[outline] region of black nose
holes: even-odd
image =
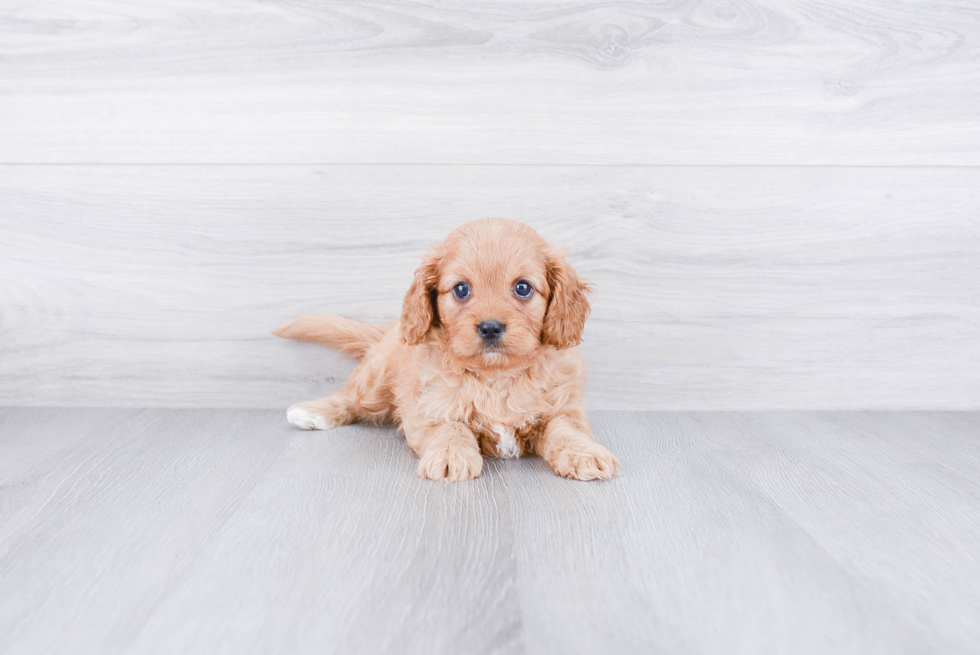
[[[504,331],[506,326],[502,322],[490,320],[492,321],[482,321],[477,327],[479,333],[482,338],[487,341],[493,341],[499,338]]]

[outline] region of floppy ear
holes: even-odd
[[[553,249],[549,252],[547,268],[548,282],[551,292],[543,326],[542,342],[560,349],[565,349],[578,345],[581,341],[581,335],[591,308],[587,298],[592,289],[591,285],[581,280],[573,268],[569,265],[560,251]]]
[[[436,305],[436,288],[442,256],[438,246],[430,251],[420,268],[416,270],[413,282],[404,298],[401,322],[401,337],[403,342],[409,345],[418,345],[423,341],[431,328],[438,325],[438,315]]]

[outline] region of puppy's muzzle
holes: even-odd
[[[477,330],[480,335],[481,339],[489,344],[494,344],[500,339],[506,328],[505,324],[494,320],[482,321],[477,327]]]

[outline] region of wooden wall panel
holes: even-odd
[[[590,367],[590,403],[606,409],[757,408],[977,408],[980,399],[980,168],[393,166],[0,166],[0,405],[129,405],[275,407],[336,389],[353,364],[318,346],[276,340],[267,331],[298,314],[331,311],[366,320],[392,320],[423,252],[457,224],[489,214],[527,221],[552,241],[566,245],[571,260],[598,288],[583,347]]]
[[[338,386],[351,363],[312,346],[271,341],[266,330],[299,312],[334,310],[360,318],[394,318],[409,276],[423,250],[461,221],[490,214],[530,221],[552,239],[567,243],[577,265],[600,286],[586,344],[594,405],[613,408],[979,407],[977,219],[980,214],[980,15],[969,2],[735,0],[632,2],[377,2],[60,0],[46,3],[6,3],[0,12],[0,404],[39,404],[275,406]]]
[[[0,10],[0,163],[300,163],[980,165],[980,16],[973,2],[891,2],[887,0],[733,0],[637,2],[317,2],[242,0],[236,2],[63,0],[43,3],[6,3]]]

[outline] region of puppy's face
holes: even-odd
[[[466,368],[481,370],[514,368],[524,365],[545,346],[565,348],[578,344],[589,309],[586,293],[588,289],[562,257],[528,226],[504,219],[484,219],[461,226],[429,254],[406,297],[402,321],[402,336],[408,344],[420,343],[437,330],[439,340],[454,359]]]
[[[479,235],[486,238],[465,239],[447,252],[443,260],[436,288],[438,315],[448,350],[457,360],[469,367],[490,368],[509,368],[523,363],[535,354],[541,345],[541,337],[550,291],[547,281],[544,253],[534,243],[509,230],[501,233]]]

